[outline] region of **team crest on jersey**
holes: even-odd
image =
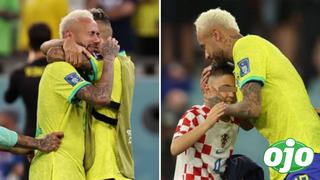
[[[249,73],[250,71],[249,59],[247,58],[246,58],[242,59],[242,60],[238,62],[238,66],[240,70],[240,76],[242,77]]]
[[[74,73],[71,73],[64,78],[70,85],[74,86],[78,83],[82,81],[82,79],[76,72],[72,72]]]
[[[228,134],[227,135],[226,133],[222,135],[221,138],[221,143],[223,149],[230,138]]]

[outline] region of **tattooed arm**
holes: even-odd
[[[27,136],[19,135],[17,143],[14,147],[21,148],[36,149],[45,152],[50,152],[54,150],[57,150],[59,146],[64,135],[63,132],[54,132],[47,135],[43,138],[41,139],[37,139]]]
[[[109,38],[106,42],[102,43],[102,46],[101,53],[104,59],[103,58],[104,63],[103,64],[103,70],[101,78],[96,84],[95,86],[92,85],[86,86],[82,88],[77,92],[76,96],[77,98],[98,106],[104,106],[110,103],[111,99],[111,95],[113,82],[113,62],[116,56],[119,52],[120,46],[119,48],[118,42],[117,40]]]
[[[242,91],[243,95],[243,100],[240,102],[234,104],[228,105],[225,111],[225,114],[231,116],[241,119],[250,119],[259,117],[261,110],[261,84],[257,82],[252,82],[245,84],[241,91]]]
[[[113,61],[109,60],[104,60],[103,70],[101,78],[96,84],[95,86],[92,85],[86,86],[80,89],[76,95],[77,98],[85,101],[91,104],[99,106],[104,106],[110,103],[111,101],[111,96],[113,80]]]
[[[51,40],[46,42],[41,45],[41,51],[46,55],[48,63],[51,63],[57,61],[65,61],[71,64],[75,67],[78,68],[82,66],[84,63],[85,67],[90,67],[90,63],[89,63],[88,59],[90,56],[88,51],[83,47],[77,44],[73,39],[69,37],[62,40],[58,39]]]
[[[43,54],[47,55],[48,52],[50,48],[55,47],[60,47],[62,48],[64,42],[63,39],[52,39],[54,40],[50,40],[45,42],[41,45],[40,50],[41,50]]]
[[[0,150],[11,152],[17,154],[27,154],[31,152],[33,150],[39,150],[43,152],[50,152],[58,149],[60,145],[62,139],[64,135],[63,132],[55,132],[47,135],[43,138],[41,139],[37,139],[27,136],[22,135],[18,135],[18,139],[16,144],[11,148],[1,148],[0,146]]]

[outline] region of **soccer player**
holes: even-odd
[[[200,45],[204,50],[206,59],[219,63],[232,62],[235,66],[234,73],[238,90],[237,95],[238,103],[227,105],[223,114],[238,118],[241,120],[250,120],[259,132],[268,140],[269,144],[273,144],[279,141],[292,138],[305,144],[313,149],[316,154],[312,165],[300,172],[290,174],[286,179],[293,179],[300,176],[298,174],[306,174],[309,179],[317,179],[320,175],[319,153],[320,151],[320,127],[319,118],[316,112],[312,106],[302,80],[294,67],[278,48],[268,41],[256,35],[250,35],[242,36],[235,19],[229,12],[216,8],[202,13],[195,22],[197,38]],[[222,102],[220,96],[216,94],[207,99],[212,107],[216,103]],[[271,179],[283,179],[287,176],[271,170]]]
[[[131,62],[123,51],[114,59],[114,76],[111,97],[111,102],[109,106],[97,108],[98,107],[93,108],[92,114],[93,122],[92,127],[96,146],[94,147],[95,153],[93,164],[86,173],[87,179],[115,179],[119,180],[124,179],[134,179],[133,165],[132,148],[128,141],[131,135],[122,141],[120,136],[117,136],[117,126],[120,126],[118,122],[120,102],[122,98],[122,94],[123,88],[129,88],[129,91],[133,91],[133,87],[128,86],[129,82],[123,85],[122,82],[127,78],[123,75],[121,65],[123,61],[127,62]],[[52,40],[43,44],[42,48],[49,61],[57,61],[66,60],[74,66],[76,67],[87,61],[85,56],[81,54],[82,48],[68,40],[61,41],[57,40]],[[98,25],[98,27],[102,41],[105,41],[112,36],[113,31],[108,17],[104,13],[102,9],[91,9],[90,11]],[[63,44],[64,44],[64,49],[57,54],[50,53],[50,48],[56,47]],[[101,63],[97,62],[96,66],[100,69]],[[125,127],[125,123],[121,123],[121,127]],[[126,152],[121,155],[119,152]],[[126,121],[130,122],[130,117]],[[120,142],[121,147],[117,146]],[[123,164],[127,164],[124,168]],[[126,135],[128,129],[126,129]],[[98,75],[99,80],[100,75]],[[121,102],[126,102],[125,100]]]
[[[180,119],[175,132],[171,146],[171,153],[175,156],[179,154],[179,161],[184,163],[176,166],[175,180],[188,179],[198,179],[202,178],[213,179],[221,179],[220,175],[223,174],[226,168],[226,161],[232,154],[234,146],[240,125],[243,129],[248,130],[254,127],[249,123],[243,120],[241,124],[233,118],[223,120],[219,120],[224,113],[225,105],[221,103],[216,104],[211,109],[206,103],[203,105],[196,105],[184,113],[183,117]],[[220,95],[225,103],[230,104],[237,102],[235,94],[236,90],[235,83],[235,79],[233,75],[233,66],[226,64],[221,65],[217,67],[213,63],[211,70],[210,76],[208,80],[208,87],[204,91],[205,96],[210,93],[209,89],[215,89]],[[183,168],[183,174],[176,173],[182,170],[177,168]]]
[[[8,151],[17,154],[27,154],[32,153],[33,150],[38,150],[46,153],[57,150],[58,149],[64,134],[62,133],[64,132],[57,132],[51,133],[40,139],[36,139],[28,136],[20,135],[14,131],[8,129],[0,126],[0,150],[4,151]]]
[[[87,172],[87,180],[104,179],[110,179],[121,180],[134,179],[134,172],[131,139],[131,133],[128,137],[128,131],[132,132],[129,124],[131,119],[127,119],[124,121],[120,121],[119,116],[119,110],[120,106],[124,106],[127,99],[124,99],[122,93],[125,88],[130,91],[134,90],[127,85],[134,82],[127,82],[130,80],[123,75],[123,61],[127,62],[131,62],[123,50],[114,60],[114,75],[110,106],[98,108],[94,107],[92,112],[93,124],[92,126],[95,139],[95,158],[92,167]],[[110,37],[112,37],[113,31],[109,19],[101,9],[91,9],[90,11],[93,15],[98,25],[98,28],[101,34],[102,41],[106,41]],[[124,141],[120,140],[122,135],[119,135],[119,126],[125,127],[125,137]],[[126,84],[121,83],[125,80],[127,80]],[[131,111],[131,108],[126,110]]]
[[[91,13],[86,10],[76,10],[71,12],[61,20],[60,27],[60,34],[62,38],[71,38],[84,48],[89,50],[89,52],[85,51],[87,58],[94,59],[94,57],[90,54],[97,50],[103,57],[103,64],[101,78],[94,86],[88,80],[93,80],[96,76],[95,69],[92,69],[87,63],[83,63],[81,67],[75,68],[71,64],[62,61],[49,64],[45,69],[39,85],[38,111],[37,132],[37,137],[41,137],[44,135],[56,130],[62,130],[65,136],[60,148],[54,153],[44,154],[37,151],[30,167],[30,179],[57,179],[82,180],[86,179],[83,164],[85,152],[85,127],[87,122],[86,115],[88,104],[100,106],[107,106],[110,102],[113,77],[113,61],[119,52],[119,47],[116,40],[110,38],[106,41],[101,43],[99,31]],[[50,49],[52,52],[59,51],[59,47]]]

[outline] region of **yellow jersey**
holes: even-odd
[[[64,179],[73,180],[85,180],[85,174],[83,164],[84,153],[85,153],[84,135],[86,103],[82,101],[78,101],[75,97],[77,91],[83,87],[91,84],[83,79],[78,73],[74,67],[68,63],[64,62],[55,62],[46,66],[39,85],[39,86],[37,121],[37,137],[39,138],[44,136],[49,133],[56,131],[64,131],[64,137],[59,149],[57,151],[49,153],[44,153],[37,151],[31,164],[29,178],[33,180],[60,180]]]
[[[113,178],[117,180],[127,180],[120,172],[117,164],[116,153],[116,139],[117,135],[116,130],[116,126],[108,124],[104,122],[98,120],[92,116],[93,119],[92,124],[92,131],[94,135],[95,147],[95,156],[93,164],[91,168],[87,172],[87,180],[106,179]],[[121,66],[120,61],[118,56],[114,61],[114,74],[112,90],[111,96],[111,100],[116,103],[120,103],[121,97],[122,87],[121,70]],[[118,110],[108,107],[100,107],[94,109],[99,113],[113,119],[117,119],[118,114]],[[92,61],[93,66],[97,74],[95,79],[99,80],[101,76],[103,67],[103,61]]]
[[[28,50],[29,39],[28,36],[28,30],[33,24],[38,23],[44,23],[50,27],[51,33],[51,39],[55,39],[59,38],[59,25],[61,20],[64,16],[68,14],[69,10],[69,5],[68,1],[64,0],[23,0],[21,4],[21,8],[20,23],[18,40],[18,50]]]
[[[238,89],[237,94],[238,101],[241,101],[243,96],[240,90],[248,81],[259,81],[262,85],[261,91],[262,111],[258,118],[253,120],[253,123],[256,128],[268,141],[270,145],[282,140],[292,138],[303,143],[318,153],[320,152],[320,123],[319,118],[310,101],[303,82],[297,71],[288,59],[282,54],[278,48],[266,40],[258,36],[252,35],[248,35],[239,39],[235,44],[233,48],[233,56],[235,68],[234,72]],[[271,170],[271,179],[282,179],[286,176],[275,171]]]

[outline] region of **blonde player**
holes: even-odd
[[[92,14],[86,10],[75,10],[63,18],[60,24],[60,33],[62,38],[74,38],[75,42],[91,51],[91,53],[98,48],[103,56],[103,63],[101,79],[94,85],[88,81],[90,78],[94,69],[83,64],[77,69],[67,62],[55,62],[48,65],[45,69],[39,85],[38,112],[37,127],[37,137],[41,137],[53,131],[60,130],[64,132],[64,139],[58,151],[47,154],[37,152],[31,164],[29,176],[30,179],[41,180],[45,179],[52,180],[58,179],[79,180],[86,179],[85,170],[83,166],[85,151],[85,133],[87,105],[91,104],[103,106],[107,106],[110,102],[113,77],[113,60],[120,50],[116,40],[110,38],[106,41],[101,43],[100,35],[97,24],[94,20]],[[89,52],[86,56],[93,58]],[[58,49],[52,49],[53,52]]]
[[[261,37],[254,35],[250,35],[242,36],[235,19],[229,12],[217,8],[201,13],[195,22],[197,38],[200,45],[203,49],[205,53],[206,59],[220,63],[228,61],[232,62],[235,66],[234,73],[237,84],[237,95],[238,103],[227,105],[224,111],[226,115],[233,116],[242,120],[250,120],[256,128],[268,141],[271,144],[290,138],[297,140],[312,148],[316,153],[320,153],[320,130],[319,117],[311,104],[302,80],[289,59],[286,58],[280,50],[271,43]],[[304,171],[291,174],[287,179],[293,179],[298,177],[302,174],[310,179],[317,179],[319,176],[320,166],[318,163],[319,155],[316,154],[312,165],[305,169]],[[287,174],[281,174],[271,170],[271,179],[284,179]],[[221,101],[218,95],[213,95],[209,100],[213,105]]]

